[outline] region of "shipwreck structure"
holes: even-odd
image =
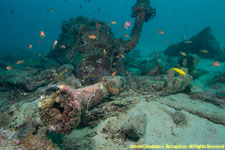
[[[180,51],[184,52],[188,55],[189,54],[197,54],[201,58],[210,59],[214,59],[220,61],[225,61],[225,56],[223,51],[220,47],[220,45],[212,33],[212,31],[210,27],[206,27],[196,35],[192,37],[188,40],[184,40],[177,43],[169,46],[164,52],[166,55],[171,56],[180,56]]]
[[[125,73],[123,66],[122,57],[124,53],[127,53],[133,49],[134,49],[138,42],[142,29],[144,22],[148,22],[150,18],[151,20],[156,14],[156,10],[150,6],[150,0],[137,0],[136,4],[132,8],[132,12],[131,17],[136,18],[130,35],[130,40],[124,40],[121,38],[114,38],[113,34],[109,25],[105,22],[80,16],[74,19],[71,19],[62,23],[62,31],[59,37],[57,46],[51,50],[47,57],[52,58],[62,64],[71,63],[77,69],[76,74],[81,80],[84,85],[90,85],[99,82],[102,76],[109,75],[113,72],[117,72],[117,75]],[[92,36],[92,38],[89,37]]]

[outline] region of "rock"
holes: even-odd
[[[224,108],[219,107],[213,104],[207,103],[202,101],[194,100],[191,99],[183,94],[176,94],[178,95],[173,95],[167,96],[169,97],[165,99],[162,97],[157,100],[162,104],[166,105],[173,108],[177,110],[181,110],[186,111],[190,113],[209,120],[212,122],[219,124],[225,125],[225,113]]]
[[[13,89],[18,88],[16,89],[21,89],[27,92],[33,91],[40,87],[45,85],[50,81],[53,74],[52,70],[46,69],[48,70],[40,71],[34,68],[23,70],[25,69],[14,69],[11,71],[10,72],[6,70],[7,71],[2,71],[0,74],[0,85],[3,87],[11,88]]]
[[[180,126],[185,125],[187,124],[187,120],[186,119],[185,114],[179,111],[177,111],[171,115],[174,123],[177,125],[182,125]]]
[[[122,131],[126,136],[137,139],[141,138],[144,134],[145,133],[146,123],[147,122],[146,115],[143,113],[137,113],[136,115],[134,111],[129,117],[130,118],[126,121],[121,130],[122,130]]]
[[[220,49],[220,45],[212,33],[211,28],[209,27],[207,27],[205,28],[195,36],[191,37],[188,41],[191,41],[191,43],[185,43],[185,41],[178,42],[177,44],[170,45],[165,51],[164,53],[169,56],[179,56],[181,50],[187,54],[191,53],[194,54],[194,53],[198,55],[202,58],[211,59],[215,59],[219,61],[224,61],[225,55],[221,48]],[[208,53],[204,53],[200,51],[203,50],[208,50]]]

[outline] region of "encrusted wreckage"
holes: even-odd
[[[59,90],[52,95],[42,97],[39,107],[40,111],[39,110],[40,117],[44,124],[47,125],[50,130],[53,130],[58,133],[69,133],[81,123],[81,115],[93,106],[101,102],[102,99],[110,95],[117,95],[125,85],[125,79],[118,76],[111,79],[103,78],[113,73],[119,75],[124,75],[126,71],[123,66],[123,54],[131,51],[138,43],[144,22],[147,22],[155,16],[156,10],[150,6],[150,0],[137,0],[136,4],[132,8],[132,12],[131,17],[136,18],[130,35],[130,40],[124,40],[121,38],[115,39],[111,30],[109,24],[101,21],[80,16],[75,19],[70,19],[67,23],[66,21],[62,23],[62,32],[59,37],[58,43],[54,49],[52,49],[47,57],[55,59],[59,63],[64,64],[69,63],[73,65],[76,71],[76,75],[86,87],[78,89],[74,89],[66,85],[59,85]]]
[[[49,96],[42,97],[39,104],[39,114],[42,121],[47,126],[49,130],[52,130],[58,133],[65,133],[63,134],[69,133],[80,124],[81,120],[81,115],[97,104],[98,104],[105,98],[111,95],[117,95],[125,86],[125,78],[117,76],[111,79],[104,78],[102,82],[82,88],[78,89],[74,89],[68,86],[64,85],[59,85],[59,90],[54,93],[53,95]]]
[[[155,16],[156,10],[150,6],[150,0],[137,0],[137,2],[132,8],[132,12],[131,17],[136,18],[130,35],[130,40],[124,40],[121,38],[115,39],[111,30],[110,26],[105,22],[80,16],[75,19],[71,19],[62,23],[62,32],[59,37],[58,42],[55,48],[50,51],[48,58],[52,58],[62,64],[68,63],[72,63],[73,66],[78,68],[76,74],[81,80],[83,84],[90,85],[99,82],[102,76],[109,75],[113,72],[117,71],[117,75],[126,73],[124,69],[121,55],[130,51],[137,45],[142,29],[144,22],[147,22]],[[65,49],[60,46],[65,44]],[[91,34],[95,38],[89,38]]]

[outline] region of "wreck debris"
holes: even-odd
[[[137,44],[140,37],[140,35],[142,31],[142,29],[144,22],[148,22],[150,18],[151,20],[156,14],[156,10],[150,6],[150,0],[137,0],[137,3],[133,6],[132,10],[132,14],[131,17],[135,18],[135,22],[132,30],[130,35],[131,39],[125,42],[124,46],[125,48],[125,52],[128,52],[134,48]]]
[[[191,37],[188,41],[192,41],[188,44],[184,41],[182,41],[176,44],[174,44],[170,46],[165,50],[165,54],[169,56],[178,56],[180,55],[179,52],[182,51],[186,53],[188,55],[189,53],[196,54],[202,58],[209,59],[214,59],[220,61],[224,61],[225,59],[225,55],[221,48],[220,49],[220,45],[212,33],[211,28],[209,27],[207,27],[205,28],[195,36]]]
[[[69,133],[80,124],[81,120],[81,115],[87,111],[88,109],[101,102],[102,100],[110,95],[117,95],[120,91],[120,89],[125,87],[125,78],[117,76],[113,78],[104,78],[102,82],[93,85],[78,89],[74,89],[69,87],[65,85],[59,85],[59,90],[54,93],[54,94],[50,96],[46,96],[41,99],[39,105],[39,114],[41,119],[46,126],[48,126],[49,130],[52,130],[58,133],[62,133],[66,134]]]
[[[199,60],[199,57],[195,54],[188,54],[187,56],[183,57],[180,58],[178,64],[179,62],[180,67],[185,68],[189,69],[188,70],[188,73],[192,75],[194,75],[194,71],[197,64]]]
[[[70,63],[77,67],[77,77],[81,80],[83,84],[87,85],[91,85],[100,82],[101,77],[109,75],[116,70],[120,74],[124,74],[124,70],[122,58],[123,54],[128,52],[134,48],[138,42],[142,29],[143,24],[148,21],[155,16],[156,10],[150,6],[150,0],[137,0],[137,3],[133,6],[132,11],[132,17],[136,18],[132,31],[131,30],[130,40],[125,41],[121,38],[117,39],[114,38],[110,26],[106,23],[101,21],[80,16],[75,19],[71,19],[67,22],[62,22],[62,32],[59,37],[58,42],[54,50],[52,49],[48,55],[48,58],[52,58],[56,60],[62,64]],[[67,47],[63,49],[59,46],[63,44]],[[89,38],[91,35],[91,39]]]
[[[190,90],[190,85],[191,87],[190,81],[192,77],[188,74],[184,76],[185,75],[178,74],[177,78],[175,75],[175,71],[172,69],[171,68],[168,72],[168,78],[167,85],[165,89],[166,89],[166,92],[163,94],[171,94],[175,93],[182,92]],[[181,69],[184,70],[186,73],[187,71],[187,69]]]

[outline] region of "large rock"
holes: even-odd
[[[202,58],[211,59],[215,59],[221,61],[225,61],[225,55],[221,48],[219,43],[213,35],[210,27],[207,27],[205,28],[195,36],[191,37],[188,41],[189,42],[183,41],[179,42],[176,44],[171,45],[165,50],[165,54],[169,56],[179,56],[180,54],[179,52],[181,51],[187,53],[194,53],[198,55]],[[208,50],[208,53],[201,52],[201,50]]]
[[[141,138],[144,135],[145,131],[147,119],[146,121],[146,115],[143,113],[134,113],[133,111],[129,117],[129,118],[126,122],[122,128],[122,131],[126,136],[137,139]]]

